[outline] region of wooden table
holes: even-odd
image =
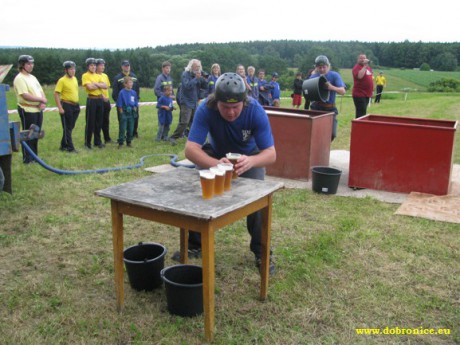
[[[214,333],[214,319],[215,301],[214,297],[215,283],[215,260],[214,245],[215,231],[240,219],[258,210],[262,210],[263,218],[262,245],[262,262],[260,296],[261,300],[266,299],[268,290],[269,263],[272,205],[272,195],[277,190],[282,188],[284,183],[241,178],[232,181],[232,190],[221,196],[208,200],[202,199],[198,170],[186,168],[178,168],[171,172],[155,175],[102,190],[96,191],[96,195],[111,199],[112,229],[115,273],[115,282],[118,312],[122,310],[124,302],[123,239],[123,215],[128,215],[178,227],[180,231],[180,240],[181,262],[187,264],[188,242],[188,231],[192,229],[201,233],[202,245],[203,293],[205,336],[207,340],[212,341]]]

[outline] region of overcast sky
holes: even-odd
[[[101,0],[97,1],[27,0],[2,0],[1,10],[0,46],[29,46],[33,47],[119,49],[155,46],[182,43],[201,43],[284,39],[325,41],[329,40],[377,42],[401,42],[407,40],[414,42],[459,42],[458,11],[453,7],[454,1],[441,0],[426,3],[401,0],[345,1],[329,0],[325,1],[287,0],[237,0],[229,1],[207,0],[162,0]]]

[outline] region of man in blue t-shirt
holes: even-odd
[[[331,70],[331,66],[328,58],[324,55],[319,55],[315,60],[315,68],[314,72],[310,75],[309,79],[318,78],[322,75],[327,79],[327,83],[325,84],[330,92],[330,96],[327,102],[323,102],[315,101],[310,104],[310,109],[314,110],[318,110],[332,112],[334,113],[332,133],[331,136],[331,141],[333,141],[337,134],[337,118],[338,112],[335,101],[336,99],[336,94],[343,95],[346,93],[345,85],[339,73]]]
[[[242,154],[233,168],[238,175],[244,177],[263,180],[265,175],[265,166],[274,163],[276,159],[276,154],[273,137],[268,117],[265,111],[255,99],[247,96],[246,87],[243,79],[237,73],[225,73],[217,80],[214,94],[210,95],[197,109],[185,148],[185,156],[201,168],[208,168],[216,165],[221,162],[230,163],[225,154],[230,152]],[[247,227],[251,238],[250,249],[255,254],[256,265],[260,272],[261,262],[261,249],[262,218],[260,210],[247,217]],[[199,233],[189,232],[189,253],[196,256],[200,254],[201,243]],[[273,274],[275,269],[274,264],[270,258],[270,273]]]

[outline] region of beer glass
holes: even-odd
[[[225,178],[224,187],[224,191],[230,191],[231,189],[231,184],[233,172],[233,164],[229,163],[220,163],[217,166],[225,171]]]
[[[222,195],[224,194],[225,174],[225,170],[222,169],[218,167],[211,167],[209,170],[215,175],[214,194],[215,195]]]
[[[215,176],[214,173],[209,170],[201,170],[199,171],[200,177],[200,181],[202,189],[202,195],[203,199],[211,199],[214,195]]]
[[[226,156],[227,159],[230,160],[234,167],[237,163],[238,160],[241,156],[241,154],[235,153],[227,153]],[[238,176],[235,169],[233,169],[233,173],[232,178],[234,179],[238,178]]]

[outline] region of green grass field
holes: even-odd
[[[214,345],[390,344],[459,344],[460,241],[458,224],[394,215],[399,205],[381,202],[369,197],[363,199],[321,195],[302,189],[285,189],[275,194],[273,207],[272,242],[277,272],[270,280],[268,301],[258,301],[260,278],[249,249],[249,239],[243,219],[216,233],[216,324]],[[13,195],[0,193],[0,342],[7,345],[66,344],[98,345],[103,344],[127,345],[132,344],[191,345],[204,343],[203,317],[182,318],[169,315],[166,309],[166,298],[163,288],[149,293],[132,291],[125,273],[125,309],[120,315],[115,309],[110,202],[94,195],[94,191],[150,175],[142,169],[126,170],[104,174],[57,175],[37,165],[22,165],[21,153],[13,153]],[[154,142],[157,126],[156,111],[153,106],[141,107],[140,138],[134,140],[132,149],[117,150],[117,144],[90,151],[83,149],[84,114],[80,115],[73,135],[79,154],[68,154],[58,150],[62,131],[57,112],[45,112],[44,128],[47,134],[39,143],[39,156],[52,167],[68,170],[83,170],[136,164],[143,155],[174,153],[183,159],[184,139],[176,146]],[[411,92],[383,95],[381,104],[370,106],[369,113],[460,120],[459,95]],[[174,265],[170,255],[179,248],[179,230],[131,217],[125,217],[125,248],[142,241],[163,243],[168,249],[165,266]],[[350,91],[338,103],[340,110],[338,136],[331,149],[349,150],[351,120],[355,117]],[[386,329],[448,329],[450,334],[409,335],[405,334],[358,334],[357,328]],[[397,91],[410,84],[402,76],[397,88],[391,89],[397,83],[388,70],[389,90]],[[162,156],[146,158],[146,166],[167,164],[169,159]],[[115,109],[111,111],[111,138],[117,137]],[[454,163],[460,164],[460,136],[456,136]],[[143,101],[153,100],[152,89],[144,91]],[[411,89],[421,89],[419,80],[411,79]],[[289,99],[282,100],[282,106],[290,108]],[[10,109],[16,108],[11,90],[8,97],[13,99]],[[173,130],[179,115],[175,110]],[[11,114],[10,120],[18,120],[17,114]]]

